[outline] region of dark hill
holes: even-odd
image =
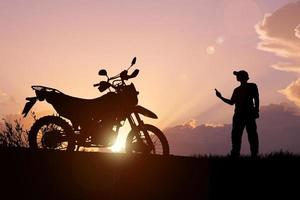
[[[172,156],[167,157],[101,153],[67,152],[42,151],[34,152],[26,150],[0,150],[1,163],[0,167],[1,175],[0,199],[129,199],[256,199],[280,197],[287,199],[295,195],[299,197],[299,157],[286,154],[281,154],[255,159],[247,158],[233,159],[226,157],[201,157],[197,158]]]

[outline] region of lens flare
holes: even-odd
[[[118,153],[125,152],[125,142],[118,140],[120,141],[116,141],[113,146],[112,145],[109,149],[113,152]]]
[[[213,46],[208,46],[206,50],[207,54],[212,55],[215,53],[215,47]]]
[[[123,153],[125,152],[126,138],[131,129],[130,125],[128,124],[130,123],[125,123],[123,127],[120,128],[119,133],[115,142],[112,146],[107,149],[111,150],[112,152],[119,153]]]

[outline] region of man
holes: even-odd
[[[231,99],[227,99],[223,97],[219,91],[215,88],[216,96],[218,97],[226,103],[230,105],[235,105],[235,110],[233,118],[231,138],[232,144],[231,156],[239,156],[240,154],[242,136],[245,126],[247,131],[248,136],[248,140],[250,145],[251,155],[254,157],[256,157],[258,153],[259,144],[257,131],[256,120],[259,116],[259,95],[257,86],[253,83],[248,83],[249,77],[248,73],[243,70],[240,71],[235,71],[232,73],[236,76],[236,80],[240,82],[240,86],[234,89]]]

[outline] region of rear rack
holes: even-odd
[[[59,93],[63,93],[58,90],[57,89],[44,86],[36,85],[34,85],[30,87],[33,88],[31,89],[38,91],[54,92]]]

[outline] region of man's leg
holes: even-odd
[[[251,155],[253,156],[257,156],[259,149],[259,143],[257,129],[256,120],[253,118],[249,119],[248,119],[246,124],[246,128],[248,136],[248,139],[250,146]]]
[[[236,116],[234,116],[233,119],[232,127],[232,131],[231,135],[232,145],[231,156],[239,156],[240,154],[241,144],[242,136],[245,125],[245,120],[242,119]]]

